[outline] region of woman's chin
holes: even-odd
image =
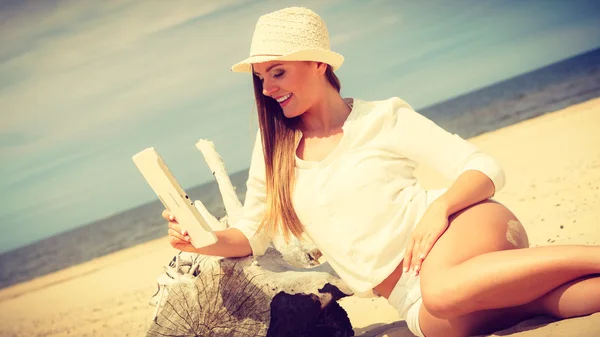
[[[303,112],[293,111],[289,111],[291,110],[286,111],[286,109],[283,109],[283,113],[285,117],[289,119],[297,117],[301,115],[302,113]]]

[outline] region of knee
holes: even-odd
[[[438,283],[437,285],[434,285],[422,287],[422,297],[423,305],[428,312],[433,316],[440,319],[449,319],[458,316],[457,311],[457,303],[451,291],[444,288],[444,286]]]

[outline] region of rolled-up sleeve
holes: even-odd
[[[264,232],[257,233],[258,228],[263,218],[266,208],[266,197],[265,168],[260,135],[257,135],[253,150],[247,185],[247,190],[244,204],[242,217],[234,224],[230,227],[238,229],[246,236],[250,243],[253,256],[259,256],[264,254],[271,241],[271,237]]]
[[[483,152],[473,144],[457,135],[448,132],[424,116],[416,112],[409,106],[399,99],[396,103],[394,121],[394,136],[400,146],[400,153],[410,160],[428,165],[437,170],[448,178],[454,180],[465,171],[472,170],[480,171],[492,180],[495,190],[494,194],[503,188],[505,183],[505,172],[495,159]]]

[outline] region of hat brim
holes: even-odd
[[[284,55],[264,55],[252,56],[232,66],[231,70],[234,72],[252,72],[252,64],[268,62],[277,60],[284,61],[310,61],[323,62],[329,64],[335,71],[344,63],[344,56],[329,50],[317,49],[307,49]]]

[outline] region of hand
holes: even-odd
[[[413,231],[406,250],[403,262],[403,273],[410,272],[417,276],[421,268],[421,264],[437,241],[449,226],[448,215],[445,207],[435,202],[430,205]]]
[[[169,221],[168,224],[168,238],[169,242],[173,248],[183,251],[190,252],[195,252],[196,248],[190,243],[190,238],[187,230],[183,229],[172,214],[167,210],[162,211],[162,217]]]

